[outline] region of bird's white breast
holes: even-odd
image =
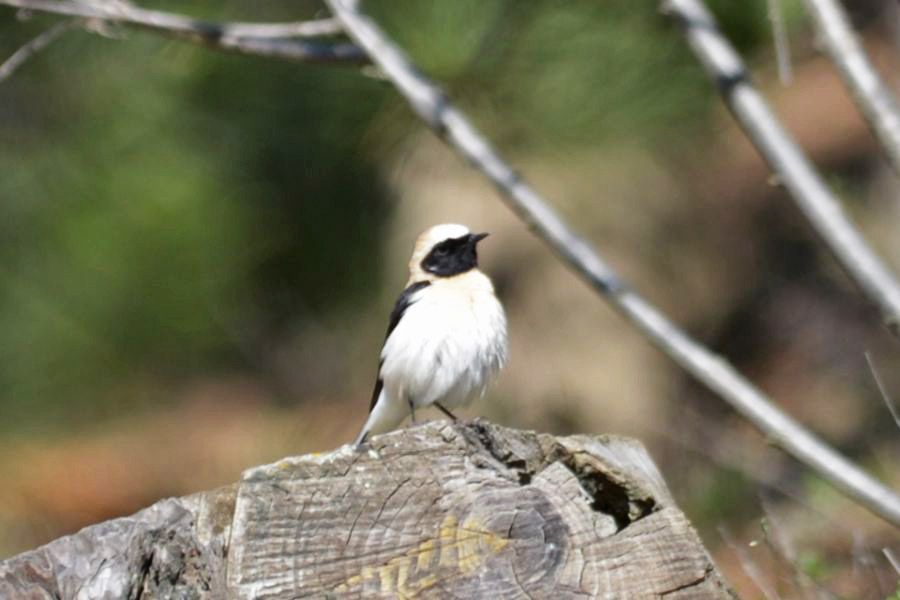
[[[411,400],[417,407],[437,402],[448,408],[465,403],[476,393],[481,393],[489,380],[505,363],[507,354],[505,313],[494,294],[490,280],[478,270],[472,270],[454,277],[437,279],[414,295],[411,303],[383,347],[381,374],[385,388],[392,397],[407,403]]]

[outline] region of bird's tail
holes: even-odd
[[[361,431],[358,435],[354,443],[355,448],[360,448],[367,440],[371,432],[370,420],[371,420],[371,412],[370,414],[370,418],[366,423]]]
[[[372,409],[367,420],[355,442],[355,446],[358,447],[365,443],[370,435],[386,432],[392,430],[403,421],[409,411],[409,407],[404,402],[394,400],[388,396],[386,389],[382,389],[377,400]]]

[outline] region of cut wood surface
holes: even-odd
[[[615,436],[555,436],[507,429],[481,421],[463,423],[434,422],[375,438],[360,452],[347,445],[333,452],[296,457],[246,471],[238,484],[177,499],[164,500],[132,516],[96,525],[0,563],[0,598],[128,599],[149,598],[238,599],[349,598],[732,598],[692,526],[676,506],[655,466],[639,442]]]

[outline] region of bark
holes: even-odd
[[[638,441],[612,436],[555,436],[506,429],[481,421],[465,423],[436,422],[378,437],[360,452],[347,445],[333,452],[291,458],[247,471],[237,484],[183,498],[164,500],[134,515],[102,523],[0,563],[0,598],[136,599],[141,598],[229,599],[320,598],[631,598],[704,599],[732,597],[691,525],[674,503],[656,467]]]

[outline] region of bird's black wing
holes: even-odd
[[[385,341],[397,326],[406,310],[412,303],[412,296],[420,290],[430,285],[430,281],[420,281],[410,285],[400,294],[390,315]],[[383,381],[379,375],[374,388],[370,408],[370,412],[373,410],[383,387]],[[379,360],[379,374],[383,362]]]

